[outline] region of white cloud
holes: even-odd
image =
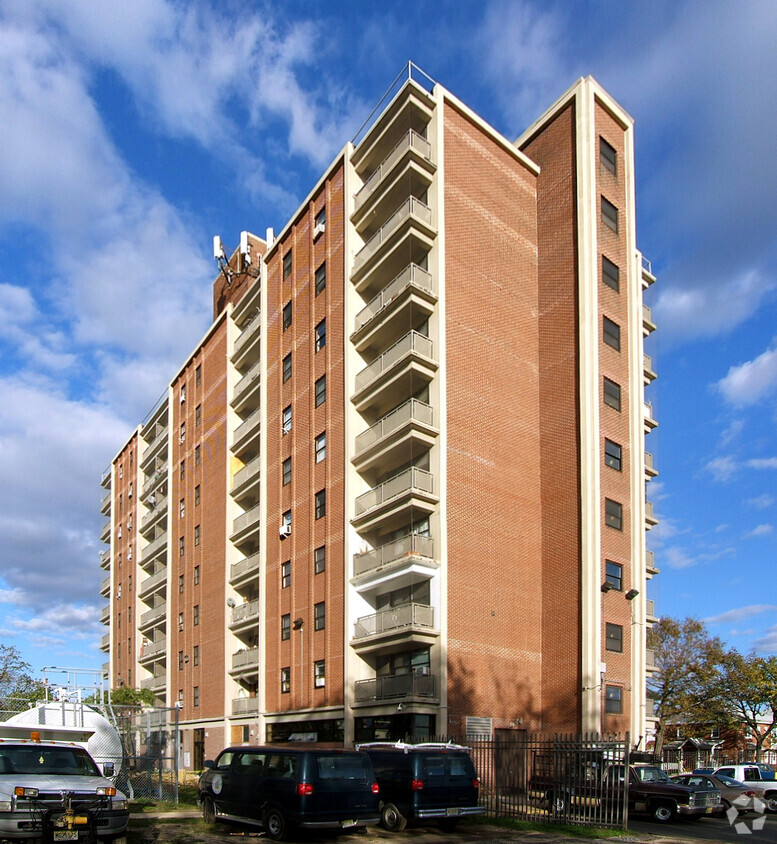
[[[773,393],[777,390],[777,344],[771,347],[752,360],[730,368],[726,376],[718,382],[717,387],[729,403],[737,406],[754,404]]]
[[[707,462],[704,468],[712,474],[714,480],[720,482],[725,482],[730,480],[737,471],[738,467],[736,462],[731,456],[722,456],[713,459]]]
[[[770,535],[775,530],[772,524],[761,524],[745,534],[744,533],[744,538],[755,538]]]
[[[777,605],[769,604],[756,604],[729,610],[721,614],[703,619],[706,624],[735,623],[753,618],[766,612],[770,612],[777,611]]]
[[[747,461],[747,466],[756,469],[777,469],[777,457],[773,457],[771,458],[755,458]]]
[[[752,644],[755,650],[760,653],[769,654],[777,653],[777,626],[773,626],[767,630],[766,634],[758,638],[754,639]]]
[[[766,493],[754,498],[747,499],[746,504],[758,509],[767,509],[773,506],[775,502],[775,498],[771,495]]]
[[[717,548],[707,551],[698,551],[692,552],[678,546],[669,546],[660,552],[661,563],[672,569],[684,569],[713,562],[722,558],[736,555],[736,549],[732,547]]]

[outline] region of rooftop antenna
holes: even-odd
[[[248,231],[242,231],[240,238],[238,270],[233,269],[230,265],[221,237],[217,235],[213,237],[213,254],[218,266],[228,285],[231,285],[233,278],[236,274],[249,274],[257,278],[260,272],[259,267],[252,267],[251,245]]]
[[[219,267],[219,271],[223,274],[228,285],[231,285],[233,273],[228,261],[221,237],[218,235],[213,236],[213,255]]]

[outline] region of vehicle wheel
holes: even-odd
[[[547,811],[559,815],[564,814],[566,810],[567,804],[564,794],[555,794],[551,791],[548,791],[545,796],[543,806]]]
[[[279,841],[287,840],[288,826],[285,817],[279,808],[270,808],[264,813],[263,822],[268,839]]]
[[[383,805],[381,812],[381,825],[387,830],[393,832],[398,832],[404,830],[407,824],[407,819],[393,803],[388,802]]]
[[[676,814],[674,806],[668,803],[657,803],[651,809],[651,813],[653,820],[659,823],[667,823],[673,820]]]
[[[777,813],[777,795],[771,794],[765,797],[763,801],[766,807],[766,811],[772,813]]]
[[[215,810],[213,802],[209,799],[205,797],[202,801],[203,820],[206,825],[215,825]]]
[[[438,826],[443,832],[450,833],[454,832],[457,827],[459,823],[460,818],[445,818],[438,821]]]

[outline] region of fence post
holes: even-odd
[[[180,741],[179,722],[179,715],[180,711],[178,707],[174,707],[175,716],[174,725],[174,800],[175,804],[178,804],[178,786],[179,764],[179,745]]]

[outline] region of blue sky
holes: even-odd
[[[100,474],[137,422],[148,412],[210,322],[213,234],[234,249],[241,230],[280,229],[337,151],[350,139],[409,58],[512,139],[582,75],[593,74],[635,119],[639,245],[659,280],[647,297],[659,328],[647,344],[660,378],[649,391],[660,426],[648,439],[660,474],[647,488],[662,524],[647,537],[662,573],[648,587],[659,614],[703,617],[712,632],[743,652],[777,653],[777,598],[774,593],[777,510],[777,166],[777,4],[770,2],[506,2],[285,3],[76,0],[0,0],[0,642],[17,646],[36,671],[43,665],[92,668],[102,664],[99,584]]]

